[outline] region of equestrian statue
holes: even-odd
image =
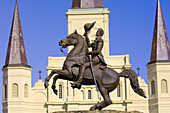
[[[73,48],[68,54],[65,61],[64,62],[62,70],[55,70],[57,69],[52,70],[50,74],[45,80],[45,81],[44,85],[46,89],[49,85],[48,83],[51,77],[55,74],[58,74],[53,77],[53,79],[52,88],[53,92],[57,95],[56,83],[57,79],[62,79],[66,80],[73,81],[73,83],[71,83],[72,88],[76,88],[80,89],[82,85],[96,85],[97,90],[98,90],[103,97],[104,100],[101,102],[96,104],[90,108],[91,111],[96,109],[101,110],[112,103],[112,101],[110,98],[109,93],[113,91],[119,84],[119,80],[121,76],[122,77],[129,78],[131,86],[135,93],[136,93],[145,98],[146,98],[144,91],[140,88],[136,72],[131,69],[124,69],[121,73],[117,73],[114,69],[107,67],[107,65],[101,52],[104,44],[102,37],[104,33],[103,29],[99,28],[96,33],[96,38],[95,40],[91,45],[88,35],[95,24],[95,22],[91,23],[88,23],[84,25],[85,32],[83,36],[82,36],[76,32],[78,31],[76,31],[69,35],[64,39],[59,42],[59,45],[63,48],[65,48],[72,45],[74,46]],[[92,51],[89,52],[88,48],[92,47]]]

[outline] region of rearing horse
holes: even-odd
[[[76,79],[79,74],[78,73],[78,67],[88,61],[89,61],[87,56],[88,50],[88,48],[86,42],[82,36],[77,33],[77,31],[75,31],[75,32],[71,34],[64,39],[59,42],[59,45],[63,47],[64,48],[68,46],[73,45],[74,47],[68,54],[63,66],[63,70],[52,70],[49,76],[45,79],[45,84],[44,82],[45,88],[47,88],[49,84],[48,83],[50,79],[54,74],[58,74],[53,79],[52,88],[54,93],[57,94],[56,85],[56,83],[57,79],[61,79],[73,81]],[[105,107],[111,104],[112,104],[112,102],[110,98],[109,93],[115,89],[119,84],[119,78],[121,77],[125,77],[130,79],[131,86],[134,91],[135,92],[141,96],[143,96],[145,99],[146,97],[143,91],[139,86],[136,72],[131,69],[125,69],[120,73],[118,73],[114,70],[108,67],[107,66],[104,70],[100,69],[100,65],[97,65],[93,67],[94,69],[94,75],[96,79],[97,86],[99,89],[100,93],[103,97],[104,100],[101,102],[91,107],[90,110],[97,110],[95,109],[101,110]],[[82,85],[95,85],[93,77],[90,69],[86,69],[84,77],[82,83]]]

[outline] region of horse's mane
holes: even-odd
[[[69,35],[68,36],[68,37],[72,37],[73,39],[77,39],[83,36],[79,34],[80,33],[74,32]]]
[[[76,43],[73,49],[72,47],[72,49],[68,54],[69,58],[71,56],[72,57],[76,55],[74,54],[79,55],[85,55],[86,56],[87,51],[88,53],[88,49],[87,44],[83,36],[76,32],[71,33],[70,36],[69,34],[67,38],[70,38],[78,40],[77,43],[77,45]]]

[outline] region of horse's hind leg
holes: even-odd
[[[90,108],[91,111],[96,110],[96,109],[101,110],[105,107],[111,104],[112,104],[112,102],[109,95],[109,91],[105,88],[102,86],[99,87],[100,92],[104,99],[103,101],[95,105]]]

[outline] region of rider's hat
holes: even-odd
[[[92,23],[86,23],[84,26],[85,32],[86,32],[90,31],[93,26],[95,25],[96,21]]]

